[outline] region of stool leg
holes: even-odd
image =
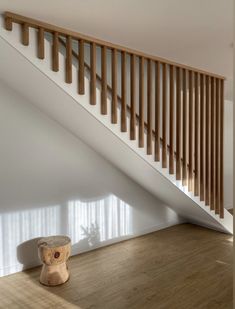
[[[54,286],[59,285],[64,283],[69,279],[69,275],[68,268],[66,263],[67,262],[56,265],[49,265],[43,264],[43,265],[40,277],[40,283],[42,283],[44,285],[50,286]]]

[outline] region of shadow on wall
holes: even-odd
[[[26,241],[22,243],[17,246],[17,259],[19,263],[23,265],[21,270],[25,270],[27,268],[35,266],[35,264],[40,264],[41,262],[38,255],[38,248],[37,244],[39,240],[42,237],[38,237]],[[34,263],[30,265],[30,261],[33,261]]]
[[[65,234],[71,238],[72,244],[72,254],[83,252],[95,248],[124,239],[132,235],[133,231],[132,224],[132,207],[114,195],[110,195],[96,200],[79,201],[81,200],[70,201],[65,205],[56,205],[54,206],[8,213],[4,213],[0,215],[0,276],[2,276],[35,266],[40,264],[37,248],[37,242],[40,237],[52,235]]]

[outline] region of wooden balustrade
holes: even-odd
[[[112,106],[111,108],[112,112],[111,122],[115,124],[117,123],[117,110],[118,106],[117,85],[117,51],[118,50],[114,49],[112,51],[112,89],[111,87],[112,93]]]
[[[177,72],[176,81],[176,127],[176,180],[181,180],[181,147],[182,149],[181,142],[181,134],[182,132],[181,128],[182,124],[181,123],[182,119],[181,112],[181,70],[178,66],[177,69],[176,74]]]
[[[220,125],[219,123],[220,133],[219,139],[220,145],[220,187],[219,210],[220,217],[223,218],[224,216],[224,181],[223,177],[224,173],[224,80],[222,79],[219,80],[220,84]]]
[[[151,59],[148,59],[147,71],[147,153],[148,155],[152,154],[152,70]]]
[[[199,130],[200,126],[199,117],[199,81],[198,83],[199,76],[198,72],[195,72],[195,93],[194,110],[195,114],[194,115],[194,125],[195,129],[194,136],[194,195],[197,196],[199,195]]]
[[[216,182],[215,187],[215,213],[218,214],[219,214],[220,207],[219,203],[220,199],[220,176],[219,178],[220,170],[220,161],[219,163],[220,157],[220,147],[219,138],[220,130],[219,126],[220,120],[220,84],[218,79],[216,79],[216,95],[215,114],[216,114],[215,121],[215,156],[216,154],[215,161],[215,169],[216,173],[215,182]]]
[[[44,59],[45,56],[44,51],[44,30],[43,28],[39,28],[38,33],[38,58],[40,59]]]
[[[101,114],[106,115],[107,113],[107,59],[106,52],[107,54],[106,46],[103,46],[101,50]]]
[[[205,148],[205,144],[204,139],[205,141],[204,129],[205,123],[204,114],[205,106],[204,101],[205,103],[204,96],[204,75],[202,74],[200,74],[200,102],[199,106],[200,112],[200,119],[199,123],[200,131],[200,153],[199,157],[200,167],[200,173],[199,171],[200,177],[200,200],[203,201],[204,199],[204,189],[205,179],[204,175],[205,159],[205,154],[204,150]]]
[[[66,83],[72,83],[72,40],[70,35],[68,35],[66,39],[66,79]]]
[[[210,183],[210,88],[210,80],[209,76],[206,76],[206,102],[205,116],[205,156],[206,154],[205,161],[205,204],[208,205],[210,204],[210,189],[209,191]]]
[[[136,100],[136,59],[135,55],[131,55],[131,78],[130,76],[131,82],[131,93],[130,112],[130,138],[131,140],[135,140],[136,136],[136,114],[135,110]]]
[[[59,70],[59,41],[58,32],[56,32],[53,34],[53,38],[52,53],[52,70],[56,72],[60,71]]]
[[[144,147],[144,59],[142,56],[139,60],[139,100],[139,147]]]
[[[127,131],[127,127],[126,110],[126,95],[127,97],[126,88],[126,53],[127,52],[123,51],[121,53],[122,58],[121,56],[121,130],[122,132],[126,132]]]
[[[5,16],[5,29],[9,31],[12,31],[12,19],[13,21],[12,17],[8,17],[6,13]]]
[[[100,87],[101,97],[100,104],[101,114],[106,115],[109,109],[108,107],[109,101],[111,110],[110,119],[112,123],[120,126],[121,133],[129,130],[130,141],[136,139],[136,130],[138,134],[138,147],[145,147],[148,155],[153,155],[155,161],[161,161],[162,168],[167,168],[170,174],[175,174],[176,180],[180,181],[202,201],[223,218],[224,214],[223,199],[223,134],[224,94],[224,77],[195,68],[170,61],[159,57],[153,56],[124,47],[100,40],[58,27],[8,12],[5,15],[5,28],[11,32],[14,23],[20,24],[22,31],[22,45],[29,46],[29,27],[37,30],[37,48],[38,58],[45,59],[45,32],[52,33],[52,70],[56,72],[59,70],[59,51],[61,47],[65,47],[66,71],[65,79],[66,83],[72,83],[73,60],[77,61],[78,79],[78,95],[85,95],[85,68],[88,68],[90,87],[90,105],[96,105],[96,89]],[[85,43],[89,48],[89,64],[85,62]],[[73,51],[73,42],[77,42],[78,54]],[[101,64],[101,75],[98,74],[97,58]],[[101,54],[97,52],[99,47]],[[108,60],[111,54],[111,61]],[[152,148],[154,143],[154,152]]]
[[[96,44],[93,42],[92,41],[90,48],[90,61],[91,65],[90,76],[90,104],[92,105],[96,105]]]
[[[29,27],[27,23],[22,23],[21,28],[22,26],[22,44],[26,46],[30,45],[29,44]]]
[[[165,168],[167,167],[167,71],[167,65],[168,64],[164,63],[162,65],[162,167]]]
[[[215,185],[215,181],[216,175],[215,170],[216,172],[215,159],[215,81],[214,77],[211,77],[211,118],[210,125],[211,141],[211,145],[210,143],[211,149],[211,153],[210,172],[211,172],[210,175],[211,182],[210,183],[210,209],[213,210],[215,209],[215,191],[216,193]]]
[[[78,48],[79,52],[78,57],[78,63],[79,67],[78,72],[78,87],[79,91],[78,91],[81,95],[85,94],[85,87],[84,80],[85,82],[84,75],[84,40],[82,39],[78,41]]]
[[[161,81],[160,74],[160,64],[161,63],[157,62],[155,64],[155,161],[160,161],[160,116],[160,79]]]
[[[187,112],[187,88],[186,73],[187,73],[185,69],[183,69],[183,110],[182,115],[183,113],[183,120],[182,125],[183,125],[182,129],[183,135],[182,142],[183,154],[183,158],[182,177],[182,182],[183,186],[186,186],[187,184],[187,119],[188,121]]]
[[[188,134],[188,180],[188,187],[189,191],[192,191],[193,185],[193,154],[194,156],[193,147],[194,131],[193,120],[194,116],[193,111],[193,73],[190,69],[189,74],[189,88],[188,86],[189,92],[189,96],[188,111],[189,109],[188,116],[188,127],[189,125]]]
[[[174,100],[175,96],[174,87],[174,66],[171,65],[170,68],[170,91],[169,110],[169,172],[170,174],[174,174],[174,113],[175,109],[174,108]]]

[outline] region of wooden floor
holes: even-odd
[[[71,279],[64,285],[52,288],[44,287],[38,283],[40,268],[35,269],[6,277],[0,278],[0,308],[6,309],[33,308],[69,308],[92,309],[96,308],[105,309],[146,309],[183,309],[204,308],[213,309],[222,308],[232,309],[232,236],[188,224],[183,224],[160,231],[74,257],[70,259]]]

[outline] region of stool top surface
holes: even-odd
[[[58,236],[53,236],[45,237],[41,238],[38,242],[38,246],[40,246],[42,245],[50,248],[59,247],[67,245],[71,242],[70,238],[68,236],[56,235]]]

